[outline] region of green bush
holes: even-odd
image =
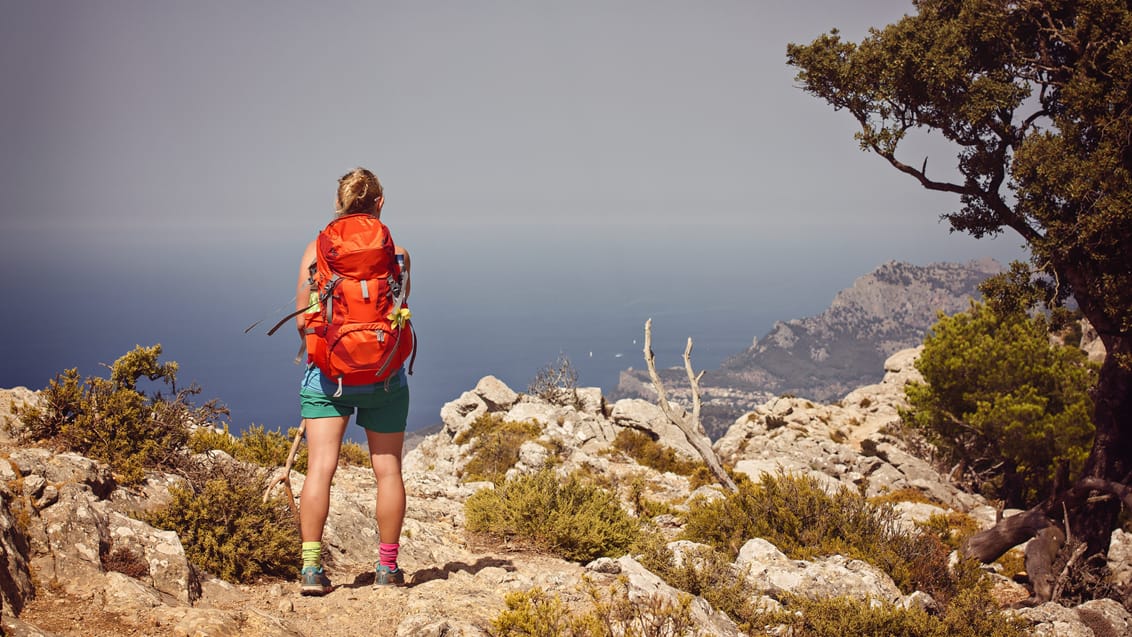
[[[252,425],[240,436],[240,447],[236,455],[237,459],[252,463],[269,468],[284,467],[293,443],[293,437],[297,433],[297,429],[290,429],[285,436],[280,430],[266,430],[264,426],[258,425]],[[300,472],[306,472],[308,455],[306,446],[302,446],[297,453],[293,469]]]
[[[482,489],[468,498],[465,504],[466,525],[469,531],[505,541],[516,541],[551,551],[569,560],[587,562],[599,557],[623,555],[640,533],[638,522],[623,510],[616,496],[604,489],[587,484],[573,476],[560,481],[554,471],[546,470],[535,474],[509,479],[494,489]]]
[[[184,543],[187,558],[195,565],[225,580],[249,584],[262,576],[293,577],[298,574],[295,550],[301,541],[286,499],[276,498],[264,503],[262,499],[264,484],[252,476],[227,476],[207,481],[197,489],[191,486],[171,488],[172,502],[166,507],[147,516],[146,521],[155,527],[175,531]]]
[[[738,492],[713,501],[696,500],[690,505],[683,537],[715,548],[734,558],[744,543],[753,538],[765,538],[793,559],[811,559],[822,556],[839,555],[868,562],[886,572],[903,591],[923,590],[944,601],[962,584],[947,570],[947,547],[932,533],[903,531],[895,522],[896,517],[890,505],[872,505],[860,494],[845,488],[832,495],[827,493],[816,477],[764,474],[758,483],[740,482]]]
[[[184,390],[176,391],[175,376],[178,368],[176,362],[158,363],[161,345],[138,347],[116,360],[110,368],[110,378],[89,377],[82,381],[76,369],[67,370],[52,380],[44,391],[46,407],[29,409],[23,421],[28,425],[28,437],[36,441],[53,443],[109,464],[120,482],[130,484],[142,481],[146,469],[174,469],[182,459],[181,449],[187,443],[189,429],[192,424],[213,425],[219,416],[227,414],[227,410],[213,400],[197,408],[188,399],[201,391],[196,385]],[[168,398],[158,392],[151,395],[137,387],[142,377],[161,382],[173,390],[173,396]]]
[[[236,459],[268,468],[284,467],[297,430],[291,428],[285,437],[280,430],[266,430],[264,426],[253,424],[238,438],[231,435],[226,424],[221,432],[210,428],[199,428],[193,431],[188,442],[189,449],[194,453],[200,453],[211,450],[221,450]],[[304,445],[298,450],[292,469],[304,473],[307,467],[308,451]]]
[[[671,472],[679,475],[690,476],[704,463],[683,459],[673,449],[660,444],[645,432],[633,429],[622,429],[614,439],[613,446],[627,455],[643,466],[649,467],[661,472]]]
[[[371,467],[371,462],[368,450],[360,444],[350,441],[346,441],[342,444],[339,456],[339,460],[340,464],[350,466]]]
[[[505,597],[506,608],[492,622],[492,637],[677,637],[692,634],[691,595],[682,596],[674,603],[654,594],[631,600],[625,579],[619,579],[607,587],[601,587],[586,579],[582,587],[586,600],[585,608],[572,608],[563,601],[560,595],[550,595],[540,588],[508,593]]]
[[[947,463],[963,462],[975,487],[986,495],[1004,500],[1008,506],[1025,507],[1050,495],[1058,472],[1064,464],[1073,476],[1081,470],[1088,455],[1095,429],[1091,421],[1092,404],[1088,392],[1095,383],[1096,373],[1079,348],[1051,345],[1045,318],[1031,318],[1020,312],[996,312],[986,304],[972,303],[970,311],[939,319],[926,339],[916,365],[926,382],[908,384],[906,391],[910,407],[902,412],[903,419],[938,447]]]
[[[470,427],[455,438],[457,445],[470,441],[469,459],[461,472],[460,476],[464,482],[489,481],[498,484],[504,480],[506,472],[518,462],[520,448],[523,443],[535,439],[542,431],[542,426],[535,422],[521,422],[509,421],[496,414],[484,414],[475,420]]]
[[[917,608],[905,609],[889,605],[878,606],[866,601],[847,598],[812,600],[800,597],[788,597],[784,611],[763,614],[757,621],[765,626],[784,626],[792,637],[874,637],[880,635],[887,637],[1022,637],[1028,633],[1024,624],[1001,613],[984,587],[976,587],[958,594],[942,614],[934,615]]]
[[[219,450],[235,458],[240,447],[239,439],[230,434],[229,428],[226,423],[220,431],[209,427],[203,427],[193,430],[189,437],[188,446],[191,453],[198,454],[214,450]]]

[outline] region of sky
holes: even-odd
[[[560,350],[635,338],[647,317],[674,357],[688,335],[711,344],[703,361],[714,365],[764,332],[772,321],[819,313],[837,290],[889,259],[916,263],[1024,256],[1016,236],[978,241],[950,232],[938,218],[958,205],[949,194],[931,193],[856,146],[853,120],[802,91],[784,60],[787,42],[807,43],[835,26],[852,41],[914,9],[908,0],[526,2],[365,2],[76,0],[0,1],[0,77],[5,95],[0,105],[0,264],[14,281],[5,332],[12,341],[0,384],[42,387],[53,372],[76,365],[93,373],[135,344],[161,342],[189,378],[230,403],[243,422],[286,420],[262,405],[293,405],[292,338],[241,334],[254,320],[277,318],[291,302],[301,249],[331,217],[337,177],[358,165],[373,169],[386,187],[383,219],[413,256],[413,307],[421,337],[420,377],[415,380],[411,428],[437,421],[438,406],[491,372],[516,385]],[[955,153],[929,135],[913,141],[911,164],[928,155],[945,177]]]

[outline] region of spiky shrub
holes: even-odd
[[[186,557],[195,565],[228,581],[250,583],[262,576],[292,577],[298,574],[294,552],[300,540],[288,506],[282,498],[272,499],[265,503],[262,499],[263,482],[251,475],[215,478],[195,487],[191,485],[171,488],[172,500],[169,505],[147,516],[145,520],[155,527],[176,531],[185,547]]]
[[[504,480],[506,472],[518,462],[520,448],[524,442],[534,440],[542,431],[542,427],[538,423],[530,421],[517,422],[507,420],[496,414],[484,414],[477,418],[470,427],[455,437],[456,444],[463,444],[470,441],[469,457],[459,475],[465,482],[488,481],[498,484]]]
[[[786,633],[796,637],[872,637],[878,635],[889,637],[1022,637],[1028,634],[1025,624],[1000,612],[984,586],[975,586],[956,595],[942,614],[931,614],[920,608],[902,608],[890,605],[877,605],[868,601],[846,598],[834,598],[812,600],[797,596],[788,597],[783,611],[762,614],[756,621],[765,626],[779,628],[774,634]]]
[[[569,560],[585,562],[604,556],[621,556],[640,533],[638,522],[622,509],[617,497],[607,490],[588,484],[573,476],[560,480],[554,471],[545,470],[538,473],[509,479],[494,489],[482,489],[468,498],[464,506],[467,531],[502,541],[515,541],[551,551]]]
[[[195,385],[180,391],[176,389],[175,378],[178,367],[175,362],[159,363],[161,345],[138,347],[116,360],[110,368],[110,378],[92,377],[81,379],[76,368],[67,370],[52,380],[44,391],[46,405],[42,408],[32,408],[25,415],[29,439],[50,442],[109,464],[120,482],[130,484],[143,480],[146,468],[175,468],[181,458],[181,449],[188,439],[189,427],[194,424],[213,424],[228,411],[213,400],[198,408],[191,404],[190,397],[201,392]],[[160,392],[148,393],[137,386],[142,378],[163,383],[174,392],[170,398]]]
[[[614,439],[613,446],[627,455],[638,463],[662,472],[671,472],[679,475],[690,476],[704,463],[683,459],[674,450],[659,443],[646,433],[633,429],[622,429]]]
[[[691,595],[683,595],[672,601],[654,594],[631,598],[624,578],[616,580],[605,588],[586,578],[581,586],[586,601],[572,608],[557,594],[551,595],[539,588],[509,593],[504,597],[507,608],[492,621],[492,637],[610,637],[615,635],[626,637],[680,637],[694,634],[691,613]]]
[[[961,584],[947,569],[948,550],[938,537],[926,532],[901,530],[891,506],[870,504],[860,493],[843,488],[832,494],[826,492],[821,482],[812,476],[764,474],[758,483],[740,483],[738,492],[713,501],[696,500],[690,506],[683,536],[687,539],[712,546],[734,558],[744,543],[753,538],[765,538],[793,559],[805,559],[838,554],[868,562],[886,572],[903,591],[923,590],[946,600]]]

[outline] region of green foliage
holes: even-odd
[[[339,457],[339,463],[343,465],[352,466],[368,467],[371,466],[371,462],[368,450],[360,444],[349,441],[345,441],[341,447]]]
[[[465,504],[466,525],[469,531],[507,541],[515,540],[549,550],[569,560],[588,562],[598,557],[622,555],[640,533],[638,522],[623,510],[616,496],[604,489],[590,485],[572,475],[561,482],[554,471],[546,470],[535,474],[509,479],[494,489],[482,489],[468,498]]]
[[[691,476],[704,463],[687,460],[679,456],[673,449],[660,444],[646,433],[638,430],[625,428],[621,430],[613,441],[613,446],[635,460],[640,464],[654,469],[661,472],[671,472],[678,475]]]
[[[933,514],[927,521],[920,523],[921,528],[935,535],[950,550],[959,550],[966,539],[973,535],[981,529],[978,522],[967,514],[952,511],[944,514]]]
[[[284,466],[291,449],[293,436],[298,432],[291,428],[285,436],[280,430],[266,430],[265,426],[252,424],[240,437],[240,447],[236,455],[237,459],[256,464],[265,467],[272,468]],[[307,462],[307,447],[301,447],[294,464],[294,470],[302,472],[306,470]]]
[[[1034,424],[1042,419],[1042,388],[1022,389],[997,402],[974,405],[968,414],[981,419],[997,418],[1014,428],[1003,436],[1023,446],[1007,475],[986,485],[1018,507],[1051,491],[1048,473],[1061,460],[1080,467],[1074,448],[1086,439],[1082,423],[1091,417],[1098,429],[1087,465],[1090,476],[1125,483],[1132,459],[1132,296],[1132,90],[1132,5],[1108,0],[1001,2],[960,2],[956,0],[917,0],[911,12],[887,27],[871,29],[860,43],[845,41],[835,29],[806,45],[789,44],[786,57],[803,89],[852,116],[860,127],[856,136],[862,149],[875,153],[928,189],[959,195],[959,209],[946,215],[952,229],[980,238],[1012,230],[1029,246],[1033,268],[1046,279],[1047,302],[1060,304],[1071,298],[1105,343],[1107,358],[1096,383],[1094,411],[1078,410],[1065,401],[1067,431]],[[1091,551],[1103,550],[1119,520],[1119,502],[1083,502],[1063,511],[1071,524],[1087,541]],[[951,144],[956,157],[952,168],[918,154],[916,133],[928,133]],[[1060,447],[1056,460],[1036,448],[1043,442]],[[956,419],[972,426],[966,415],[951,410]],[[1027,303],[1024,293],[1012,301],[1016,308]],[[990,450],[1005,458],[1010,450]],[[901,146],[911,138],[912,149]]]
[[[569,406],[579,409],[583,406],[577,391],[577,380],[578,374],[568,357],[561,353],[556,361],[540,369],[528,387],[528,394],[541,398],[552,404],[564,406]]]
[[[903,591],[922,590],[945,600],[960,585],[947,569],[947,550],[940,540],[929,533],[904,531],[895,522],[895,515],[890,506],[870,504],[861,494],[843,488],[834,494],[827,493],[816,477],[764,474],[759,483],[740,482],[738,492],[710,502],[694,501],[689,508],[683,538],[715,547],[733,558],[750,538],[765,538],[794,560],[838,554],[868,562],[886,572]]]
[[[250,583],[262,576],[291,577],[297,575],[295,549],[300,541],[289,507],[283,499],[277,498],[264,503],[262,499],[263,483],[251,476],[228,476],[210,480],[196,488],[191,486],[171,488],[172,502],[166,507],[149,515],[146,521],[156,527],[177,532],[185,546],[187,558],[195,565],[228,581]]]
[[[475,420],[470,427],[455,438],[456,444],[463,444],[470,440],[469,459],[461,472],[461,477],[465,482],[488,481],[498,484],[504,480],[506,472],[518,462],[519,450],[523,443],[535,439],[542,431],[542,426],[535,422],[520,422],[508,421],[496,414],[484,414]]]
[[[221,431],[209,428],[199,428],[191,433],[188,443],[189,448],[194,454],[212,450],[222,451],[236,459],[269,468],[284,467],[297,429],[290,429],[285,437],[280,430],[266,430],[264,426],[253,424],[238,438],[231,435],[226,424]],[[307,447],[300,447],[293,465],[294,470],[304,472],[307,466],[308,452]]]
[[[692,634],[691,596],[682,596],[675,604],[654,594],[630,599],[626,581],[619,579],[606,588],[585,579],[582,587],[588,603],[586,609],[572,608],[563,601],[560,595],[550,595],[540,588],[508,593],[505,597],[506,609],[492,621],[491,637],[681,637]]]
[[[812,600],[800,597],[790,597],[783,611],[764,614],[759,621],[765,625],[786,626],[793,637],[873,637],[881,634],[887,637],[1022,637],[1027,634],[1026,626],[1022,621],[1008,617],[1000,612],[984,586],[977,586],[957,594],[942,614],[934,615],[918,608],[905,609],[888,605],[876,605],[866,601],[847,598]]]
[[[110,378],[89,377],[81,381],[77,369],[69,369],[52,380],[44,391],[46,408],[32,409],[25,415],[29,437],[34,440],[51,442],[109,464],[120,482],[127,484],[139,482],[148,468],[172,468],[178,463],[181,448],[187,443],[190,424],[211,424],[228,412],[214,401],[197,408],[190,404],[189,397],[201,391],[195,386],[177,392],[175,385],[176,363],[158,363],[161,345],[138,347],[118,359],[110,368]],[[174,390],[173,398],[166,398],[160,392],[150,395],[138,388],[138,381],[143,377],[163,383]]]
[[[203,453],[214,450],[219,450],[233,457],[237,455],[240,445],[239,440],[230,433],[228,425],[224,424],[220,430],[209,427],[203,427],[192,430],[187,443],[190,452],[196,454]]]
[[[926,166],[897,164],[928,187],[960,195],[962,208],[946,216],[954,229],[982,237],[1013,228],[1030,246],[1036,263],[1054,277],[1059,298],[1075,295],[1089,320],[1126,336],[1132,327],[1132,221],[1132,176],[1127,159],[1132,137],[1132,92],[1132,10],[1126,4],[1099,0],[1064,3],[1043,0],[1033,3],[983,3],[972,11],[951,0],[928,0],[916,3],[916,11],[893,24],[873,31],[860,43],[845,42],[835,30],[806,45],[789,45],[786,55],[804,89],[858,120],[860,146],[895,162],[900,145],[914,129],[930,130],[953,142],[961,181],[945,184],[928,178]]]
[[[1080,349],[1050,344],[1045,320],[1018,313],[1000,315],[985,304],[973,303],[969,311],[938,319],[924,343],[924,350],[915,364],[926,380],[906,387],[910,407],[902,412],[903,419],[938,447],[948,462],[964,462],[976,478],[984,495],[1004,499],[1009,506],[1022,506],[1051,494],[1056,474],[1064,463],[1073,475],[1080,471],[1088,455],[1094,433],[1091,417],[1092,403],[1088,392],[1096,377]]]
[[[674,513],[672,507],[648,497],[648,485],[645,477],[639,474],[632,474],[625,482],[625,496],[632,510],[639,518],[650,519],[660,515]]]

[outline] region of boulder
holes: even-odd
[[[622,399],[613,404],[610,418],[616,427],[635,429],[650,433],[658,443],[672,449],[685,459],[700,460],[699,454],[689,442],[681,429],[672,424],[657,405],[641,399]]]
[[[18,441],[26,432],[26,427],[22,419],[23,414],[30,408],[41,408],[45,406],[45,400],[40,392],[34,391],[22,386],[9,389],[0,389],[0,443],[9,443]]]

